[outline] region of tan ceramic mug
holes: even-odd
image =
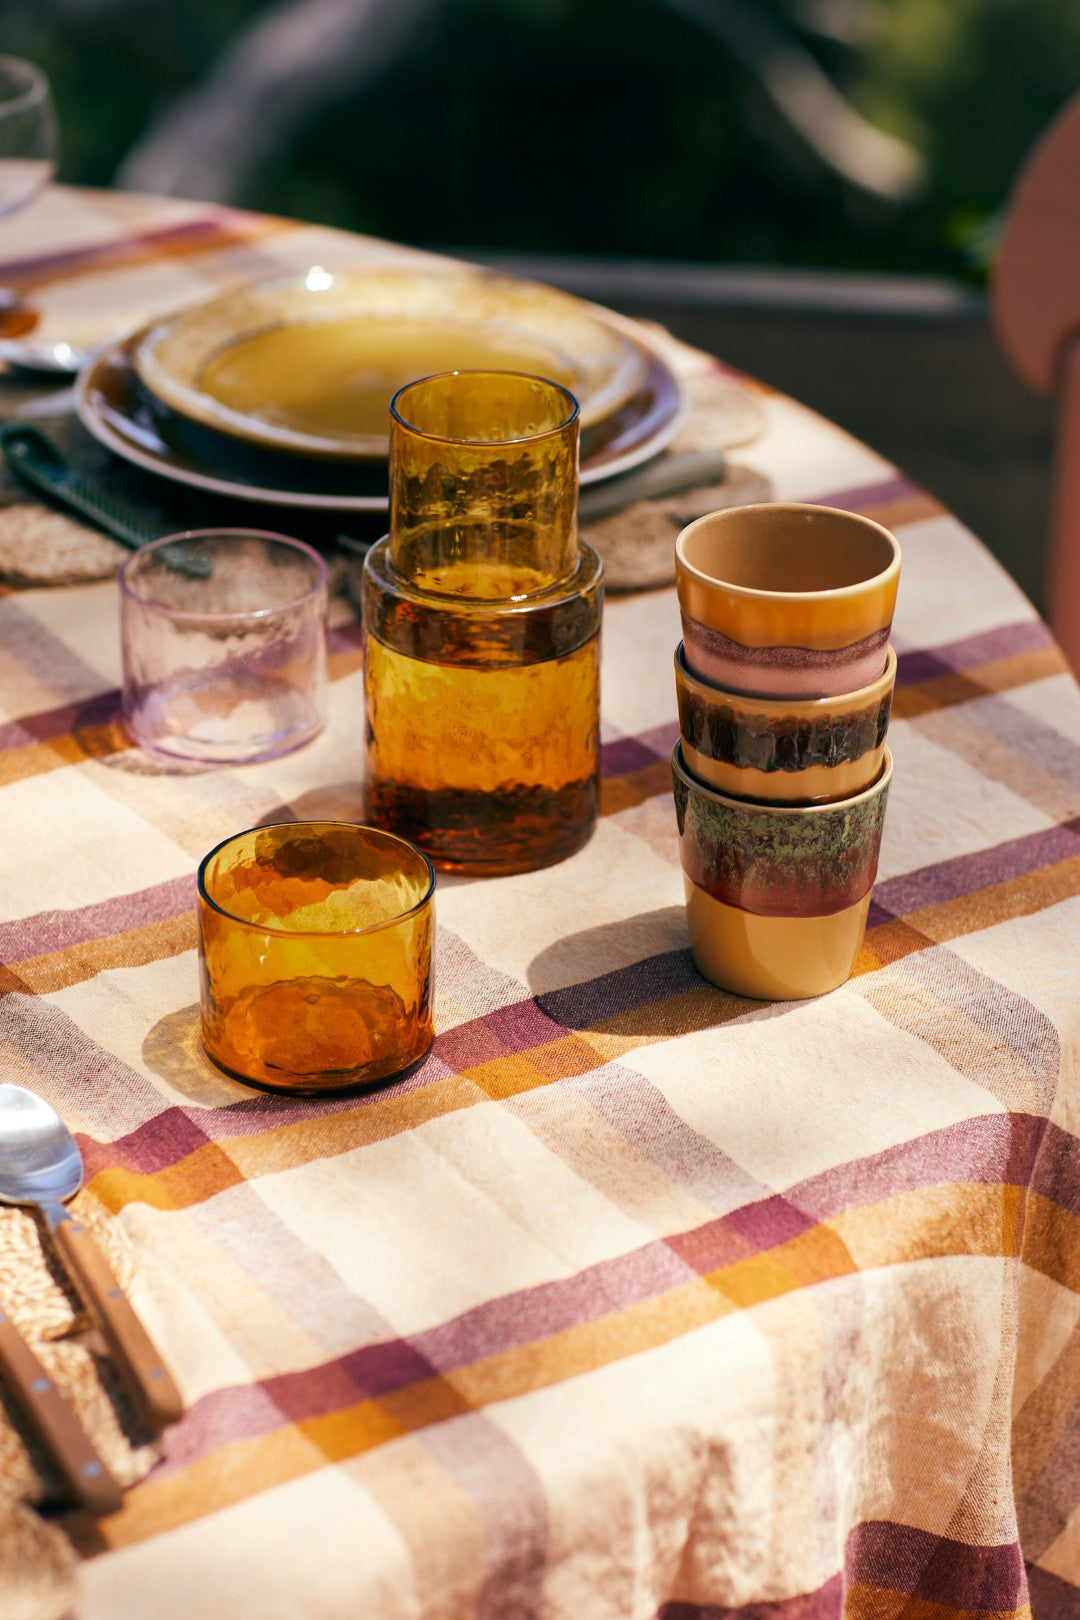
[[[880,524],[858,514],[809,504],[766,503],[722,510],[702,517],[683,530],[676,543],[676,574],[687,666],[701,680],[734,692],[769,697],[817,698],[852,692],[874,683],[884,672],[900,570],[900,549],[894,536]]]

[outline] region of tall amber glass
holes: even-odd
[[[577,511],[579,415],[577,402],[563,387],[543,379],[514,372],[462,371],[424,379],[399,389],[390,406],[390,564],[401,579],[422,590],[465,598],[499,600],[533,594],[571,576],[578,562]]]
[[[326,821],[285,823],[252,829],[226,840],[203,858],[198,875],[199,946],[203,1042],[210,1056],[233,1075],[263,1087],[294,1092],[323,1092],[383,1080],[403,1070],[426,1052],[432,1041],[432,941],[434,926],[434,873],[424,855],[400,838],[372,827]]]
[[[542,379],[512,373],[460,372],[423,380],[398,392],[391,406],[391,534],[369,551],[364,573],[369,819],[414,841],[443,869],[488,873],[520,871],[550,864],[582,846],[596,822],[599,769],[599,629],[602,593],[600,559],[577,537],[577,405],[565,389]]]

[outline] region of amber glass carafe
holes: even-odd
[[[367,815],[372,822],[413,840],[439,868],[480,873],[509,873],[551,864],[582,846],[594,826],[598,803],[600,561],[576,533],[577,407],[570,394],[551,382],[514,373],[460,372],[423,380],[398,392],[391,409],[391,533],[369,551],[363,578],[367,724]]]

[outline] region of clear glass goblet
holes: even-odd
[[[15,57],[0,55],[0,219],[24,206],[45,186],[55,173],[57,152],[57,121],[47,76],[34,64]],[[20,303],[19,295],[11,289],[0,287],[0,311]]]

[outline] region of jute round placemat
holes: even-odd
[[[177,485],[128,465],[98,444],[74,417],[64,416],[40,422],[76,470],[100,481],[114,496],[138,510],[161,533],[211,526],[248,526],[299,535],[322,549],[331,567],[331,593],[350,589],[344,578],[345,553],[361,552],[386,529],[386,514],[313,514],[294,509],[257,506]],[[16,588],[85,583],[114,576],[127,553],[125,548],[95,527],[37,499],[0,460],[0,581]],[[685,512],[695,517],[720,506],[771,499],[769,484],[761,475],[734,464],[721,483],[660,500],[641,501],[582,530],[604,558],[608,589],[656,588],[673,580],[674,568],[669,540]],[[708,372],[687,381],[690,413],[666,454],[709,448],[728,449],[744,446],[760,434],[767,418],[763,394],[722,372]]]

